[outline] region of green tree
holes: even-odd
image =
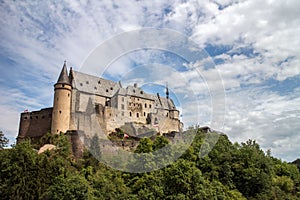
[[[68,172],[72,172],[74,169],[71,165],[70,161],[64,157],[60,155],[60,149],[51,152],[47,151],[41,154],[38,154],[36,149],[35,151],[29,141],[25,141],[18,144],[14,147],[6,150],[0,151],[0,181],[1,179],[0,188],[0,199],[38,199],[45,191],[51,184],[55,177],[59,176]]]
[[[5,137],[3,132],[1,130],[0,133],[0,150],[4,148],[5,146],[6,148],[9,142],[9,140]]]
[[[169,142],[164,136],[159,136],[157,137],[156,138],[153,143],[153,151],[155,151],[161,149],[170,143]]]
[[[276,188],[276,186],[278,187],[283,191],[287,193],[291,193],[294,188],[294,182],[291,180],[292,179],[286,176],[277,176],[273,178],[273,183]]]
[[[246,143],[242,143],[239,149],[234,156],[232,167],[232,169],[235,175],[233,179],[238,190],[242,192],[244,196],[249,198],[254,197],[262,193],[267,193],[270,191],[272,182],[272,163],[269,157],[267,157],[256,142],[252,140],[248,140]]]
[[[109,169],[104,166],[98,170],[93,176],[91,180],[91,186],[93,187],[92,194],[96,199],[110,200],[119,199],[128,199],[129,194],[130,190],[126,185],[120,173],[116,171]]]
[[[33,150],[29,142],[23,142],[23,143],[16,145],[16,147],[7,151],[1,151],[0,163],[1,175],[0,173],[1,181],[1,193],[0,195],[1,199],[33,199],[38,197],[38,191],[35,189],[37,184],[36,179],[37,181],[37,173],[38,169],[37,162],[37,151]]]
[[[69,140],[67,135],[63,133],[59,133],[61,134],[57,134],[53,135],[52,142],[59,150],[57,151],[61,157],[69,158],[71,154],[71,144]]]
[[[153,143],[151,139],[147,138],[142,138],[139,143],[139,144],[135,150],[134,152],[137,153],[149,153],[153,151]]]
[[[145,173],[140,176],[136,176],[134,179],[133,178],[129,184],[132,184],[131,187],[133,194],[135,194],[135,198],[140,199],[146,199],[144,200],[151,199],[164,199],[164,189],[162,179],[163,179],[163,175],[161,170],[158,171]]]
[[[67,177],[63,175],[59,176],[55,179],[54,178],[54,183],[48,188],[44,194],[43,193],[42,199],[63,200],[69,200],[88,199],[89,197],[89,185],[86,179],[78,174],[74,174],[68,173]]]
[[[235,146],[231,143],[226,135],[223,134],[219,136],[219,140],[209,154],[210,161],[211,163],[208,172],[206,168],[205,173],[212,179],[216,179],[224,184],[228,185],[230,188],[234,188],[233,180],[234,174],[233,170],[232,169],[233,155],[237,150]]]

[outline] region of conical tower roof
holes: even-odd
[[[67,70],[66,61],[65,61],[61,72],[57,82],[58,85],[58,83],[62,84],[66,84],[70,85],[70,82]]]

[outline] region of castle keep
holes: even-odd
[[[40,111],[25,112],[21,113],[19,132],[17,139],[18,142],[28,137],[33,140],[37,140],[50,131],[54,134],[70,132],[76,135],[78,129],[79,119],[75,117],[74,113],[85,113],[90,109],[97,117],[102,130],[108,135],[117,128],[125,127],[129,125],[137,130],[141,128],[147,128],[147,130],[155,130],[160,133],[179,132],[183,126],[179,119],[179,112],[176,108],[174,102],[169,97],[169,91],[166,87],[166,96],[162,97],[158,94],[146,94],[137,84],[123,88],[120,82],[115,82],[73,70],[71,68],[69,74],[65,62],[57,82],[54,86],[54,96],[53,107],[41,109]],[[127,134],[137,136],[140,134],[138,130]]]

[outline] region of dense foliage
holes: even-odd
[[[74,160],[70,155],[70,148],[64,135],[57,137],[54,142],[58,149],[38,154],[29,142],[24,142],[9,149],[0,150],[0,199],[198,199],[279,199],[300,199],[300,174],[296,164],[289,164],[271,156],[269,152],[265,154],[256,142],[251,140],[241,144],[232,144],[225,135],[221,135],[217,143],[209,154],[203,158],[198,157],[199,149],[203,143],[206,134],[197,128],[197,134],[192,144],[185,153],[174,163],[157,171],[139,174],[124,173],[107,167],[85,152],[82,159]],[[169,142],[163,137],[158,137],[153,141],[147,138],[142,139],[135,151],[137,153],[150,153],[165,146]]]

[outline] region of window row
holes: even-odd
[[[46,117],[43,115],[42,116],[38,117],[40,116],[33,116],[35,117],[31,116],[30,115],[29,119],[34,119],[32,118],[39,119],[39,118],[43,119]],[[28,118],[26,115],[23,119],[23,120],[27,120]],[[51,118],[52,116],[52,114],[50,114],[49,113],[48,118]]]
[[[140,113],[136,113],[136,117],[139,118],[140,117]],[[133,116],[132,112],[129,112],[129,116],[132,117]],[[143,112],[143,116],[146,117],[146,112]]]

